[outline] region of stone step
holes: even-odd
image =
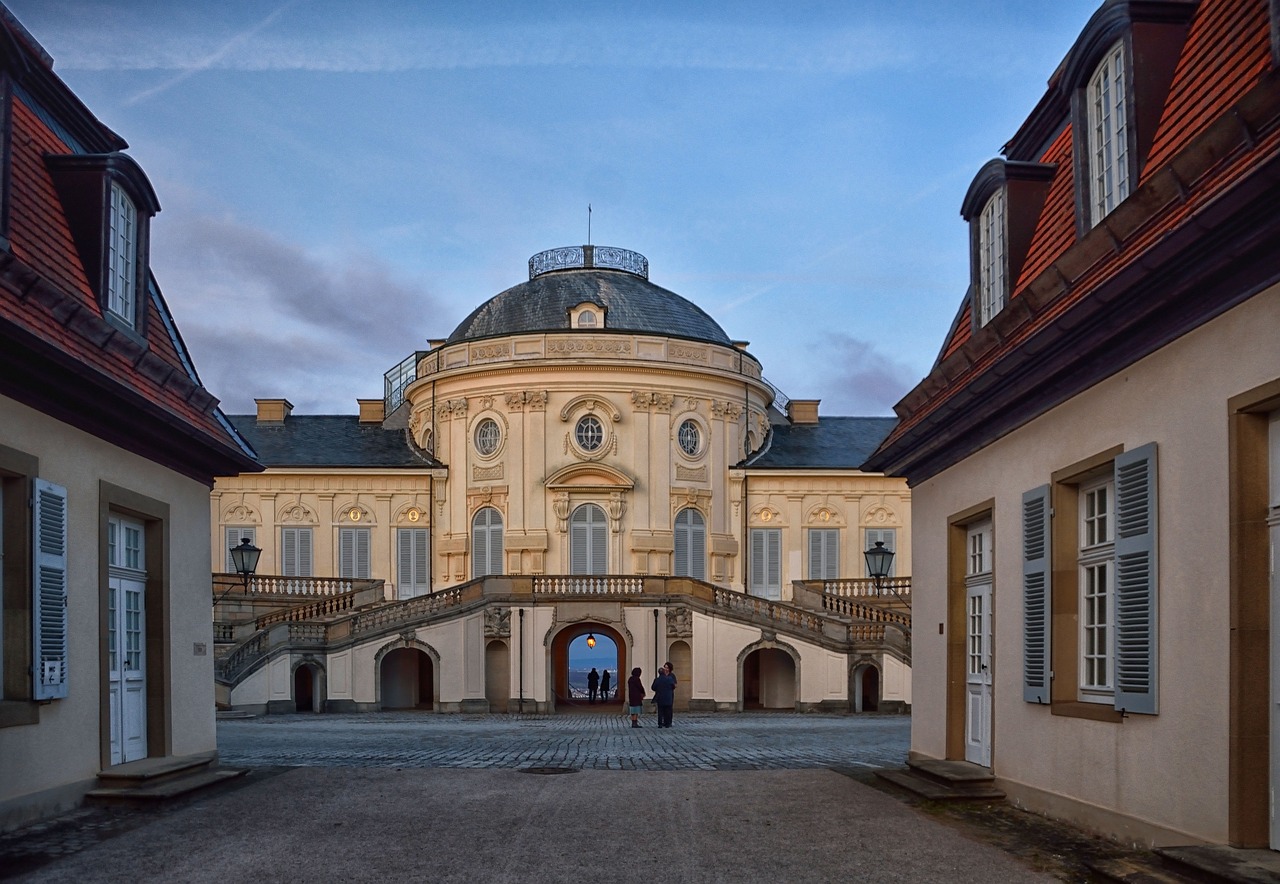
[[[1155,852],[1169,868],[1184,876],[1185,880],[1215,884],[1256,884],[1280,881],[1280,852],[1263,849],[1241,849],[1220,845],[1193,846],[1157,848]]]
[[[1199,879],[1189,878],[1170,869],[1151,862],[1140,861],[1130,858],[1107,858],[1086,862],[1088,869],[1100,880],[1125,884],[1195,884]]]
[[[888,769],[875,771],[876,776],[928,800],[943,801],[972,800],[998,801],[1005,799],[1005,793],[992,785],[990,780],[983,782],[959,782],[951,783],[920,773],[914,768],[906,769]]]
[[[216,720],[234,720],[255,718],[257,716],[249,711],[229,709],[231,710],[218,710],[216,713]]]
[[[149,758],[110,767],[99,772],[98,779],[104,788],[133,788],[196,772],[208,767],[216,758],[216,753],[202,753],[188,756],[172,756]]]
[[[133,786],[105,786],[89,791],[86,796],[87,803],[103,806],[151,806],[181,798],[203,789],[243,776],[248,770],[229,768],[205,768],[185,774]]]

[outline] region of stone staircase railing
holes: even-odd
[[[896,624],[909,629],[911,625],[911,617],[897,611],[868,604],[856,602],[849,598],[823,594],[823,608],[841,616],[856,620]]]
[[[866,597],[901,601],[909,605],[911,597],[911,577],[893,577],[882,579],[879,589],[872,578],[849,578],[801,581],[807,586],[818,588],[827,595],[850,598]]]
[[[639,576],[586,576],[557,575],[533,577],[533,594],[540,595],[628,596],[643,594],[646,578]]]
[[[267,657],[269,646],[269,630],[260,629],[243,640],[223,656],[215,658],[215,677],[217,681],[229,684],[234,684],[255,665]]]

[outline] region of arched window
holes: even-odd
[[[700,580],[706,580],[706,545],[705,522],[700,512],[692,508],[685,508],[678,513],[675,522],[675,532],[674,545],[675,553],[674,576],[685,576]]]
[[[477,511],[473,519],[472,534],[472,579],[492,575],[499,575],[503,573],[503,528],[502,517],[498,510],[491,507],[486,507]]]
[[[605,514],[601,508],[593,504],[585,504],[575,509],[570,520],[570,545],[571,573],[575,575],[604,575],[608,573],[608,556],[607,552],[608,530]]]

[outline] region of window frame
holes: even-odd
[[[574,441],[578,448],[589,455],[596,455],[601,451],[605,443],[606,431],[603,421],[592,412],[581,416],[575,423],[573,435]]]
[[[1131,71],[1126,41],[1122,38],[1111,43],[1095,65],[1083,89],[1084,110],[1082,117],[1086,126],[1083,141],[1087,173],[1085,186],[1088,207],[1087,222],[1089,228],[1095,227],[1130,195],[1134,176],[1132,160],[1131,125],[1134,115],[1130,100]]]
[[[780,599],[782,582],[782,557],[781,528],[751,527],[750,532],[750,571],[748,589],[750,595],[773,600]]]
[[[696,507],[684,507],[678,512],[674,521],[673,562],[672,575],[678,577],[687,577],[698,580],[706,580],[707,564],[706,519]],[[682,546],[684,556],[683,569],[681,560]]]
[[[481,418],[476,424],[472,437],[473,445],[477,455],[483,459],[490,459],[496,456],[501,450],[503,439],[503,429],[495,418],[487,416]],[[492,428],[492,433],[488,432]]]
[[[1114,646],[1115,612],[1114,477],[1107,475],[1078,485],[1077,530],[1077,596],[1079,608],[1078,667],[1078,694],[1081,702],[1114,704]]]
[[[978,328],[986,326],[1007,305],[1009,294],[1008,265],[1008,215],[1005,188],[1001,186],[995,189],[985,202],[977,220],[977,276],[978,298],[977,323]]]
[[[686,457],[690,459],[697,459],[704,451],[704,433],[699,422],[691,418],[684,418],[677,427],[676,437],[678,450]],[[686,443],[692,437],[692,451]]]
[[[363,580],[371,579],[371,562],[372,530],[366,526],[339,526],[338,531],[338,564],[337,575],[340,579]]]
[[[309,578],[314,576],[314,532],[312,526],[291,526],[287,525],[280,528],[280,551],[279,562],[281,576],[292,578]],[[291,534],[293,538],[292,545],[292,561],[290,561],[290,541],[286,539]],[[304,544],[306,556],[305,568],[303,565],[302,557]]]
[[[812,527],[806,529],[806,556],[807,580],[834,580],[840,578],[841,529],[837,527]]]
[[[492,576],[501,576],[504,572],[504,521],[502,513],[494,506],[483,506],[476,510],[471,519],[471,580]],[[486,522],[481,526],[480,519],[483,514]]]

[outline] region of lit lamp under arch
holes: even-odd
[[[589,649],[594,649],[597,642],[595,637],[593,633],[589,633],[587,638],[586,643]]]

